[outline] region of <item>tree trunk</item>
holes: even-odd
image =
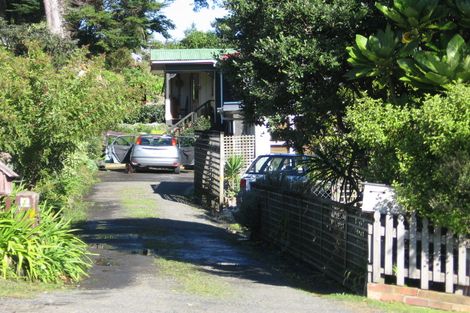
[[[44,5],[48,27],[51,33],[55,34],[62,38],[64,38],[66,34],[64,26],[63,11],[64,8],[62,0],[44,0]]]

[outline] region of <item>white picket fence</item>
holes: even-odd
[[[429,225],[427,218],[420,221],[413,215],[407,219],[401,214],[393,214],[389,212],[383,215],[377,210],[374,214],[374,223],[369,226],[369,282],[383,282],[385,275],[395,276],[397,285],[401,286],[405,285],[405,279],[419,279],[420,289],[429,289],[430,282],[443,283],[447,293],[456,293],[469,295],[470,277],[470,239],[454,236],[452,232]]]

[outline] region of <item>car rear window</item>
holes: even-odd
[[[289,175],[302,175],[307,174],[308,170],[306,162],[305,162],[307,158],[304,156],[263,156],[256,160],[250,167],[246,173],[253,174],[263,174],[271,172],[280,172],[285,173]]]
[[[170,137],[153,137],[147,136],[149,137],[141,137],[140,145],[145,146],[172,146],[172,138]]]

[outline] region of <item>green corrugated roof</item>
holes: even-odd
[[[232,49],[151,49],[151,61],[180,61],[203,60],[216,60],[216,56],[226,53],[232,53],[236,51]]]

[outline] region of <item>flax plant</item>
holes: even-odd
[[[26,212],[17,213],[15,207],[8,211],[0,212],[0,273],[4,279],[23,279],[31,281],[40,281],[49,283],[66,282],[77,282],[85,275],[91,264],[86,244],[74,235],[69,223],[61,217],[60,212],[55,212],[50,208],[43,206],[40,216],[40,223],[34,226],[35,222]]]

